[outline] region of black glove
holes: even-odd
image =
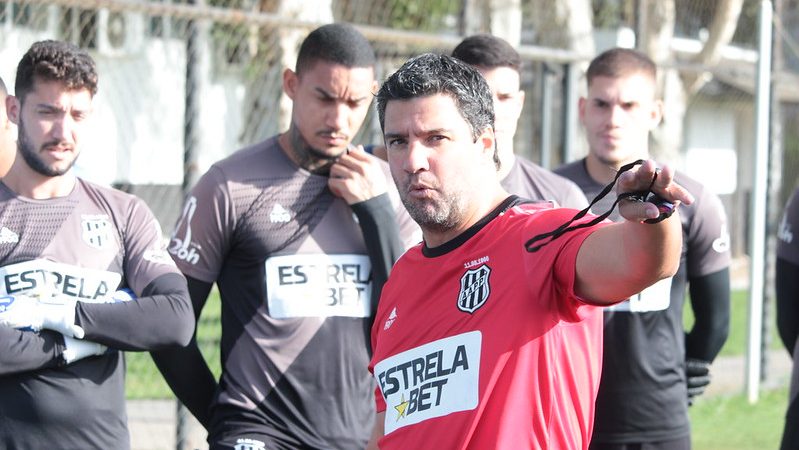
[[[703,393],[706,387],[710,382],[710,374],[709,372],[710,362],[692,358],[686,358],[687,389],[689,407],[693,402],[695,397],[697,397]]]

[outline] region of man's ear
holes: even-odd
[[[650,129],[656,128],[660,123],[662,119],[663,115],[663,103],[661,99],[658,99],[653,102],[652,109],[650,112],[651,122]]]
[[[283,73],[282,87],[287,96],[293,101],[295,98],[297,87],[299,82],[299,78],[297,74],[293,70],[286,68]]]
[[[578,101],[578,114],[579,120],[582,124],[584,123],[585,111],[587,101],[585,97],[580,97]]]
[[[488,152],[492,159],[494,154],[496,145],[495,140],[496,140],[494,130],[492,127],[486,127],[478,138],[478,142],[482,143],[484,151]]]
[[[13,123],[17,126],[19,123],[19,117],[21,113],[21,104],[19,100],[16,96],[8,95],[5,99],[5,106],[7,118]]]

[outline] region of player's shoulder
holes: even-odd
[[[676,170],[674,174],[674,181],[679,184],[683,187],[690,193],[696,197],[698,194],[703,195],[707,192],[711,192],[698,180],[688,175],[684,172],[680,170]]]
[[[696,221],[703,223],[711,222],[724,223],[726,220],[726,212],[720,197],[714,193],[711,189],[696,179],[691,177],[680,171],[676,171],[674,177],[674,181],[688,191],[694,198],[693,204],[680,206],[682,207],[681,217],[684,223],[692,223]]]
[[[572,181],[585,177],[587,173],[585,166],[584,158],[567,163],[566,163],[552,170],[554,174],[561,176]]]
[[[568,179],[525,158],[517,157],[516,159],[516,163],[520,169],[536,177],[570,184],[572,183]]]
[[[233,180],[243,177],[248,177],[252,171],[260,172],[262,168],[276,165],[277,161],[286,158],[280,149],[277,134],[267,139],[240,149],[213,164],[207,173],[216,173],[229,180]]]
[[[94,210],[93,214],[106,214],[111,217],[115,217],[117,221],[128,222],[136,220],[149,220],[153,213],[148,204],[141,198],[133,194],[111,187],[99,184],[78,178],[81,189],[77,194],[80,203],[84,205],[81,209],[87,214]]]
[[[97,200],[114,205],[122,205],[134,203],[143,203],[143,200],[132,194],[116,188],[100,184],[80,178],[78,180],[84,195],[92,199]]]
[[[710,207],[711,205],[716,204],[721,208],[721,200],[711,189],[698,180],[678,170],[679,171],[675,171],[674,181],[688,191],[693,196],[695,200],[692,206],[698,209]]]
[[[560,220],[565,221],[572,217],[577,211],[561,207],[551,200],[531,200],[523,198],[517,198],[503,214],[507,219],[503,221],[506,226],[527,226],[524,224],[532,220],[549,220],[556,221]]]

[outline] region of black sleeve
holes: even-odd
[[[182,275],[175,273],[168,273],[157,278],[144,288],[139,298],[128,302],[100,304],[77,302],[75,323],[83,328],[86,334],[84,339],[96,342],[116,349],[128,351],[153,350],[187,345],[195,329],[191,303],[185,279]]]
[[[726,268],[705,276],[689,278],[689,288],[691,303],[695,318],[695,322],[693,327],[686,337],[686,357],[712,362],[720,351],[729,334],[730,314],[730,282],[729,269]]]
[[[0,324],[0,376],[29,371],[60,366],[63,362],[61,355],[65,349],[63,339],[59,333],[46,330],[39,333],[17,330]]]
[[[790,401],[786,412],[783,433],[781,439],[780,450],[796,450],[799,446],[799,427],[797,427],[797,423],[799,423],[799,395],[795,395]]]
[[[799,333],[799,266],[782,258],[777,258],[776,265],[776,317],[779,334],[783,344],[790,354],[793,352],[795,342]]]
[[[401,256],[404,250],[399,234],[399,227],[394,209],[387,193],[365,201],[353,204],[352,209],[358,219],[364,238],[372,267],[372,284],[373,288],[372,297],[373,301],[372,312],[376,312],[376,305],[394,262]]]
[[[178,399],[182,402],[204,427],[208,428],[210,419],[209,407],[217,387],[217,383],[198,346],[195,332],[188,346],[184,348],[162,350],[151,353],[153,360],[168,384]],[[213,284],[187,277],[188,287],[194,310],[195,320],[198,320]]]

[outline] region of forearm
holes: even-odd
[[[729,269],[724,269],[717,272],[703,276],[689,279],[690,298],[695,320],[693,327],[686,336],[686,357],[712,362],[718,354],[728,337],[730,321],[730,292]]]
[[[63,364],[62,354],[65,348],[62,336],[58,333],[46,330],[39,333],[17,330],[0,324],[0,376],[29,371],[56,367]]]
[[[204,427],[208,428],[210,421],[209,407],[217,387],[217,382],[206,362],[197,344],[196,338],[193,338],[187,347],[183,348],[163,350],[151,353],[153,360],[167,383],[175,395],[189,410]]]
[[[210,422],[210,415],[209,408],[217,387],[217,382],[197,345],[196,330],[190,344],[184,348],[162,350],[150,353],[157,367],[177,398],[184,404],[203,426],[207,428]],[[199,321],[200,315],[213,284],[190,277],[186,277],[189,294],[192,302],[195,324]]]
[[[85,330],[85,339],[103,344],[112,348],[129,351],[146,350],[155,350],[186,345],[190,341],[194,328],[194,318],[185,280],[178,274],[167,274],[158,278],[145,287],[138,299],[129,302],[97,304],[78,302],[75,323]]]
[[[670,217],[656,224],[650,224],[627,221],[606,226],[598,229],[588,236],[579,251],[577,261],[577,276],[575,288],[578,295],[590,301],[603,304],[619,301],[637,293],[661,279],[673,276],[678,267],[682,242],[682,232],[678,211]]]
[[[374,288],[374,298],[377,299],[394,263],[403,254],[403,247],[399,235],[399,231],[393,207],[386,193],[371,199],[352,205],[353,211],[357,216],[363,235],[372,267],[372,280]]]

